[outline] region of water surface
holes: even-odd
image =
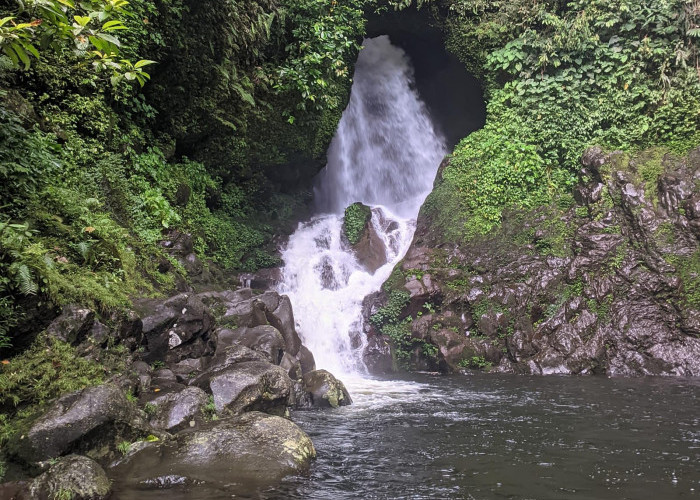
[[[308,477],[288,478],[281,486],[260,493],[259,498],[274,499],[590,499],[651,499],[697,498],[700,490],[700,380],[653,378],[633,379],[522,377],[483,374],[457,377],[418,376],[402,381],[348,380],[356,404],[334,411],[294,411],[293,418],[313,439],[319,455]]]

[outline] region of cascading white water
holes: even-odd
[[[328,164],[320,175],[315,188],[315,202],[323,214],[301,224],[291,237],[282,255],[285,264],[280,292],[289,295],[293,305],[298,331],[314,355],[318,366],[338,374],[351,374],[365,371],[361,356],[365,346],[362,331],[362,300],[379,288],[408,249],[415,229],[415,220],[420,206],[429,192],[439,164],[446,153],[444,142],[435,131],[427,111],[413,86],[413,70],[405,51],[392,45],[387,35],[365,40],[357,62],[350,101],[328,152]],[[344,208],[357,201],[372,206],[372,223],[387,249],[387,263],[371,274],[362,266],[341,236]]]

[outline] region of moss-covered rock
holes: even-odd
[[[302,386],[304,391],[309,396],[308,401],[310,406],[321,408],[327,407],[336,408],[343,406],[350,405],[352,400],[344,384],[329,372],[325,370],[317,370],[304,374]]]
[[[371,207],[358,202],[349,206],[345,209],[343,223],[343,229],[344,233],[351,245],[356,245],[360,240],[364,232],[368,230],[368,225],[371,218]]]
[[[102,467],[94,461],[86,457],[77,455],[72,455],[61,458],[45,472],[31,482],[29,488],[30,498],[43,499],[99,500],[106,499],[111,492],[111,483]]]
[[[421,212],[412,246],[373,307],[366,307],[373,334],[392,341],[395,353],[402,353],[412,368],[454,371],[465,368],[536,374],[700,375],[699,257],[700,149],[681,156],[656,148],[631,155],[594,148],[583,154],[581,179],[573,195],[530,210],[507,210],[499,227],[488,234],[457,242],[435,230],[428,212]]]
[[[193,432],[179,434],[173,441],[154,444],[137,452],[115,470],[118,475],[118,481],[143,488],[158,487],[160,477],[180,477],[180,485],[195,482],[225,483],[232,489],[254,489],[259,486],[273,484],[284,476],[305,472],[317,454],[310,439],[298,426],[286,419],[257,412],[250,412],[238,417],[233,417],[213,422]]]

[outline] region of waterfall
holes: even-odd
[[[281,254],[285,264],[280,292],[288,295],[292,301],[298,330],[304,342],[314,354],[318,367],[342,374],[363,372],[362,354],[366,340],[362,332],[362,302],[365,296],[377,291],[406,252],[412,240],[418,210],[431,188],[439,163],[447,152],[443,140],[436,132],[426,109],[414,87],[413,70],[405,51],[391,44],[387,35],[365,40],[356,65],[350,100],[328,152],[328,163],[317,179],[314,192],[319,215],[300,225]],[[358,201],[372,207],[371,224],[386,250],[386,263],[372,273],[361,264],[342,237],[343,211],[349,205]]]

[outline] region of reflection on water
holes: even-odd
[[[694,498],[700,496],[700,380],[655,379],[535,378],[483,375],[468,377],[433,377],[425,375],[402,381],[347,380],[355,405],[332,411],[297,411],[292,417],[313,439],[319,455],[308,478],[290,478],[282,485],[254,496],[269,499],[390,499],[462,499],[651,499]]]

